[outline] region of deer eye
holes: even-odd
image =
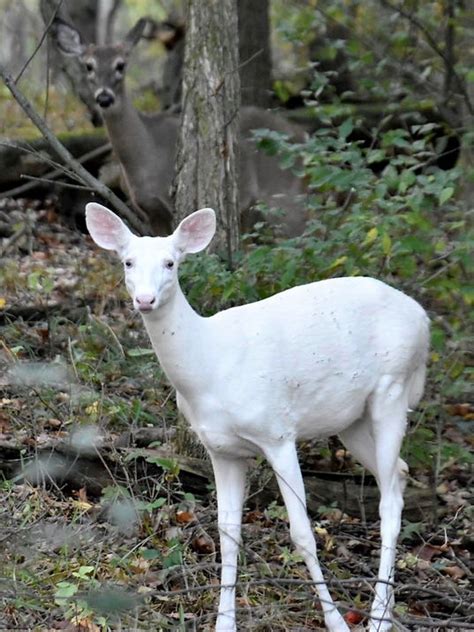
[[[128,258],[125,262],[125,267],[127,268],[131,268],[133,265],[132,261],[129,259]]]
[[[126,65],[124,61],[120,60],[121,61],[117,61],[115,65],[115,70],[119,72],[123,72],[125,68]]]
[[[95,69],[95,67],[93,63],[91,62],[87,62],[85,65],[88,73],[93,73]]]
[[[168,269],[173,269],[174,265],[174,261],[172,260],[167,260],[165,263],[165,267]]]

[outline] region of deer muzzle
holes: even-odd
[[[156,298],[153,294],[142,294],[136,296],[134,302],[137,309],[141,312],[150,312],[155,308],[157,303]]]
[[[115,103],[115,95],[110,89],[103,88],[95,92],[95,99],[97,103],[101,108],[105,109],[109,107]]]

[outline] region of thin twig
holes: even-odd
[[[125,358],[126,356],[124,349],[117,336],[113,330],[108,323],[102,320],[93,314],[91,312],[90,319],[96,322],[100,326],[106,329],[113,339],[116,344],[120,354],[122,358]]]
[[[405,624],[415,626],[417,630],[421,630],[425,628],[438,628],[444,630],[459,630],[463,629],[470,630],[474,630],[474,622],[463,621],[456,618],[438,619],[419,617],[407,617],[403,616],[399,618]]]
[[[406,617],[402,616],[399,621],[403,624],[415,625],[420,627],[448,627],[450,626],[461,629],[474,629],[474,624],[460,618],[451,617],[447,619],[436,619],[421,617]],[[316,582],[287,578],[267,578],[263,579],[252,579],[252,586],[263,585],[286,586],[293,585],[302,587],[305,586],[316,586],[320,582]],[[154,593],[158,596],[174,597],[181,594],[183,595],[218,590],[221,586],[218,584],[208,584],[206,585],[198,585],[187,588],[172,590],[158,590]],[[349,608],[343,604],[339,604],[341,609],[349,609],[353,612],[366,616],[370,614],[365,610],[356,608],[352,606]],[[335,583],[348,585],[359,582],[364,578],[354,578],[345,580],[335,580]],[[244,585],[240,582],[236,582],[235,586],[240,588]],[[326,584],[331,584],[329,580]],[[370,581],[378,581],[375,579]]]
[[[7,191],[0,193],[0,199],[4,198],[13,197],[24,194],[28,191],[37,187],[39,183],[32,181],[14,188]],[[96,158],[110,151],[111,147],[111,143],[105,143],[105,144],[92,150],[81,156],[77,160],[82,164],[94,158]],[[45,174],[45,178],[55,179],[65,174],[65,170],[61,166]],[[9,146],[13,146],[4,143],[0,143]],[[68,171],[65,175],[69,175]]]
[[[402,584],[395,587],[396,594],[408,593],[412,596],[418,592],[426,593],[428,595],[451,605],[462,605],[463,598],[460,594],[456,596],[447,594],[438,590],[418,584]]]
[[[90,187],[85,185],[75,184],[64,182],[59,180],[55,180],[44,177],[39,177],[27,175],[22,175],[19,177],[38,184],[42,182],[52,184],[56,186],[61,186],[65,188],[78,189],[87,191],[90,190]]]
[[[18,74],[15,80],[15,83],[18,83],[30,63],[35,56],[42,45],[52,24],[62,5],[65,0],[59,0],[59,1],[53,12],[49,22],[44,30],[40,39],[37,45],[34,50],[30,56],[26,61],[23,67]]]
[[[36,150],[33,146],[26,142],[20,143],[4,141],[0,141],[0,146],[8,147],[37,157],[39,156],[42,161],[67,176],[77,180],[81,181],[79,177],[74,172],[69,170],[66,166],[54,160],[49,156]]]

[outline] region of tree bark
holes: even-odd
[[[445,49],[446,61],[445,66],[443,91],[445,104],[449,103],[449,101],[452,95],[453,79],[454,79],[453,72],[456,63],[455,46],[456,33],[455,24],[455,0],[449,0],[445,2],[444,11],[446,19],[445,36]]]
[[[181,219],[198,208],[207,206],[215,209],[218,223],[217,235],[213,243],[214,250],[226,256],[231,266],[233,254],[239,247],[239,225],[237,144],[239,124],[240,86],[238,68],[238,37],[236,0],[211,0],[205,3],[198,0],[188,0],[187,30],[183,79],[183,102],[182,121],[176,162],[175,201],[177,216]]]
[[[242,105],[254,105],[266,108],[271,107],[272,95],[272,66],[270,36],[269,0],[259,0],[257,11],[254,0],[238,0],[239,49],[241,92]]]

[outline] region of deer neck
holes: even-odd
[[[196,313],[191,307],[178,286],[176,292],[168,302],[149,314],[143,314],[143,321],[155,352],[164,371],[174,388],[185,398],[189,397],[208,379],[206,368],[209,364],[210,341],[208,334],[207,320]]]
[[[106,127],[112,146],[120,162],[124,167],[128,175],[134,179],[142,177],[147,171],[146,166],[153,152],[150,134],[140,114],[133,105],[128,95],[124,92],[118,105],[110,110],[104,110],[103,114]]]

